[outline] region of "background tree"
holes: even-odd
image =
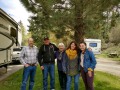
[[[31,38],[31,33],[29,33],[31,32],[27,33],[25,28],[22,22],[20,20],[19,24],[22,32],[22,46],[23,46],[27,45],[27,41],[30,36]]]
[[[120,27],[119,22],[120,24],[120,17],[117,21],[117,25],[114,26],[111,30],[109,35],[110,39],[111,44],[112,43],[116,43],[114,44],[117,45],[120,43]]]
[[[57,38],[62,38],[69,35],[70,39],[76,39],[74,40],[78,43],[84,40],[84,38],[105,38],[107,43],[108,37],[108,31],[114,26],[115,22],[119,15],[118,10],[120,9],[119,2],[120,4],[120,0],[78,0],[20,0],[27,10],[32,12],[35,14],[31,17],[30,24],[31,22],[30,28],[30,32],[31,30],[32,34],[36,40],[36,41],[41,38],[42,38],[42,35],[48,35],[51,31],[55,33]],[[116,12],[114,15],[113,11],[117,8]]]

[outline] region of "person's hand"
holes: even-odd
[[[41,70],[44,70],[44,66],[40,66]]]
[[[88,76],[91,77],[92,77],[92,71],[88,71]]]
[[[91,51],[92,51],[92,48],[89,47],[88,50]]]
[[[29,67],[29,64],[26,64],[23,66],[28,67]]]
[[[37,62],[35,65],[36,66],[38,66]]]

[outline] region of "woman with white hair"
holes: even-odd
[[[61,90],[66,90],[66,84],[67,78],[66,80],[66,75],[63,71],[63,65],[62,67],[63,60],[63,56],[65,52],[65,45],[63,43],[59,43],[58,46],[59,50],[55,53],[55,55],[57,59],[57,65],[59,78],[59,82],[60,84]]]

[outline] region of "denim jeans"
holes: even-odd
[[[48,90],[48,73],[50,76],[50,89],[52,89],[50,90],[55,89],[55,65],[53,64],[44,64],[43,67],[44,65],[44,70],[42,70],[43,76],[43,90]]]
[[[78,74],[73,76],[67,75],[67,79],[66,90],[70,90],[71,86],[72,77],[74,77],[74,90],[78,90],[79,88],[78,89],[79,83],[79,78],[80,74]]]
[[[34,79],[36,71],[36,66],[27,66],[29,67],[24,67],[23,76],[22,85],[21,86],[21,90],[26,90],[26,85],[29,77],[30,77],[29,84],[29,90],[33,90],[34,83]]]

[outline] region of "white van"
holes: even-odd
[[[99,39],[85,39],[84,41],[86,42],[87,46],[87,48],[91,48],[94,54],[101,54],[101,40]]]

